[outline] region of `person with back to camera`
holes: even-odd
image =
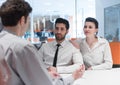
[[[4,51],[1,45],[0,48],[0,85],[8,85],[9,84],[10,76],[10,72],[8,68],[7,63],[5,60],[4,55]]]
[[[62,79],[57,72],[48,72],[45,67],[42,61],[43,60],[38,57],[40,56],[37,50],[30,42],[25,40],[20,37],[23,36],[28,27],[29,23],[29,14],[31,13],[32,9],[28,2],[27,2],[24,0],[7,0],[1,5],[0,10],[0,15],[3,26],[3,28],[1,32],[0,33],[0,46],[3,47],[5,62],[7,62],[8,71],[10,72],[9,84],[6,85],[69,85],[73,83],[73,81],[79,78],[81,78],[84,72],[84,66],[82,66],[75,71],[69,77]]]
[[[98,30],[98,22],[95,18],[89,17],[85,19],[85,21],[83,30],[86,37],[82,39],[80,38],[76,39],[76,43],[75,41],[71,41],[71,42],[75,47],[79,48],[82,54],[84,63],[85,64],[85,68],[88,70],[107,69],[111,69],[112,67],[113,62],[112,61],[112,57],[110,48],[109,43],[106,39],[102,38],[97,36]]]

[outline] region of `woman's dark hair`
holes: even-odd
[[[85,22],[93,22],[94,23],[96,28],[98,29],[98,25],[99,25],[97,20],[95,18],[89,17],[87,18],[86,18]]]
[[[65,24],[65,25],[68,31],[69,27],[69,24],[68,20],[61,18],[57,18],[55,22],[55,27],[57,23],[61,23]]]

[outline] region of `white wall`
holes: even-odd
[[[99,35],[104,37],[104,8],[114,5],[119,4],[120,2],[120,0],[96,0],[96,19],[98,20],[99,24]]]

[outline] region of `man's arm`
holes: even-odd
[[[21,79],[25,84],[26,85],[40,85],[38,84],[45,85],[53,85],[52,80],[52,79],[49,75],[46,69],[45,68],[43,63],[39,57],[37,51],[34,47],[30,46],[27,46],[23,47],[19,45],[20,46],[16,46],[9,48],[9,56],[11,56],[12,60],[11,69],[12,67],[13,71],[17,73]]]
[[[75,71],[77,69],[83,64],[83,60],[82,55],[80,52],[80,50],[75,48],[74,46],[71,50],[73,50],[72,53],[71,57],[72,55],[72,61],[70,62],[74,63],[72,65],[62,66],[57,66],[57,72],[60,73],[71,73]]]
[[[19,45],[20,46],[16,45],[18,46],[13,46],[8,50],[9,54],[8,57],[9,55],[11,60],[12,59],[11,67],[12,69],[15,73],[16,74],[20,76],[18,76],[22,81],[20,82],[24,82],[27,85],[40,85],[38,84],[45,85],[71,85],[75,79],[77,79],[83,75],[80,75],[84,73],[80,71],[82,70],[81,66],[79,71],[75,71],[72,75],[65,79],[60,78],[62,77],[52,78],[46,69],[43,63],[43,62],[38,54],[38,51],[32,46],[27,46],[23,47]],[[13,49],[14,47],[14,51]]]

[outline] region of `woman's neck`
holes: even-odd
[[[86,41],[90,48],[92,48],[98,40],[97,37],[88,37],[87,36]]]

